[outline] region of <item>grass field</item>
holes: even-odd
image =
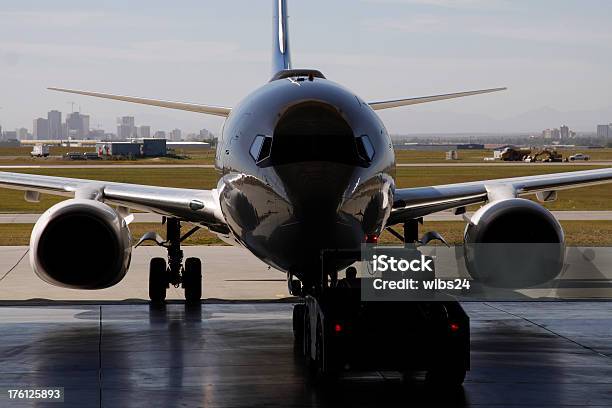
[[[147,169],[113,168],[112,164],[212,164],[214,160],[214,149],[181,151],[177,153],[189,155],[189,159],[154,159],[140,160],[78,161],[77,164],[109,164],[109,168],[84,168],[34,169],[12,170],[27,173],[173,187],[208,189],[216,187],[219,175],[214,169],[200,168],[157,168]],[[590,169],[599,167],[593,166],[532,167],[528,166],[488,166],[482,162],[484,157],[492,156],[492,151],[474,150],[460,151],[460,162],[472,162],[475,166],[463,167],[401,167],[397,169],[396,180],[398,188],[423,186],[489,179]],[[560,191],[558,201],[544,204],[551,210],[612,210],[612,185],[602,185],[571,190]],[[572,245],[612,245],[612,222],[604,221],[581,222],[577,221],[564,221],[563,225],[567,233],[568,242]],[[41,203],[29,203],[23,200],[23,192],[0,188],[0,213],[40,213],[65,198],[46,195],[41,196]],[[0,148],[0,164],[76,164],[59,158],[33,159],[28,157],[31,147]],[[0,245],[27,245],[32,224],[0,224]],[[422,231],[436,230],[443,234],[449,242],[456,244],[462,241],[464,222],[427,222]],[[402,150],[396,152],[399,163],[445,162],[445,152],[429,151],[410,151]],[[214,234],[201,230],[187,241],[188,245],[223,244]],[[612,160],[612,149],[589,149],[581,152],[591,155],[592,160]],[[134,236],[138,237],[146,231],[164,232],[158,224],[135,224],[131,225]],[[51,154],[59,156],[69,151],[91,151],[92,148],[52,148]],[[391,243],[397,240],[386,232],[381,238],[382,242]],[[575,154],[576,150],[563,150],[564,155]]]
[[[408,150],[395,150],[397,163],[420,163],[449,162],[445,159],[446,151],[430,151]],[[602,148],[600,149],[559,149],[558,152],[562,154],[564,158],[577,153],[583,153],[589,155],[592,161],[612,161],[612,148]],[[470,162],[479,163],[483,162],[485,157],[493,157],[493,150],[458,150],[459,159],[456,162]]]
[[[218,175],[214,169],[188,168],[165,168],[142,169],[116,168],[109,167],[108,169],[85,169],[81,168],[51,169],[37,169],[17,170],[21,172],[26,172],[32,174],[40,174],[65,177],[111,181],[171,187],[209,189],[216,187]],[[42,195],[40,203],[28,203],[23,200],[23,191],[0,189],[0,212],[40,213],[55,203],[61,201],[66,198],[47,195]]]
[[[126,160],[104,160],[76,161],[64,160],[61,156],[69,152],[91,152],[96,150],[92,147],[59,147],[51,146],[50,151],[51,158],[30,158],[31,147],[8,147],[0,148],[0,165],[38,165],[51,164],[55,165],[68,164],[106,164],[110,165],[119,164],[214,164],[215,149],[177,149],[175,153],[187,157],[183,159],[169,158],[157,158]],[[445,159],[445,151],[438,151],[395,150],[397,163],[449,163]],[[612,161],[612,148],[604,149],[558,149],[565,158],[578,152],[587,154],[595,161]],[[472,163],[482,163],[485,157],[493,157],[493,150],[459,150],[459,162]]]
[[[612,221],[560,221],[566,234],[567,245],[578,246],[607,246],[612,245]],[[33,224],[0,224],[0,246],[28,245]],[[422,228],[422,232],[433,230],[438,231],[447,241],[451,245],[460,245],[463,241],[463,232],[466,224],[461,221],[437,222],[426,222]],[[182,245],[227,245],[208,230],[201,229],[185,241]],[[134,223],[129,226],[135,241],[147,231],[155,231],[165,237],[165,228],[159,224],[151,223]],[[397,245],[401,242],[386,231],[381,237],[380,243]]]
[[[143,184],[174,187],[209,189],[217,186],[218,174],[215,169],[199,168],[160,168],[144,169],[114,168],[110,167],[86,169],[79,168],[41,169],[21,169],[16,171],[34,174],[42,174],[56,176]],[[518,167],[489,167],[482,165],[471,167],[407,167],[397,169],[397,188],[414,187],[488,179],[589,169],[598,167],[585,166],[537,167],[524,166]],[[544,205],[551,210],[612,210],[612,185],[601,185],[558,192],[560,200]],[[23,192],[4,189],[0,189],[0,213],[15,212],[40,213],[53,204],[64,199],[52,196],[43,195],[40,203],[28,203],[23,200]]]
[[[588,166],[539,167],[523,166],[519,167],[491,166],[482,165],[471,167],[405,167],[397,169],[396,180],[398,187],[417,187],[442,184],[446,184],[480,180],[554,173],[570,171],[576,171],[600,168]],[[559,191],[558,200],[550,203],[545,203],[544,206],[552,210],[612,210],[612,184],[603,185]]]

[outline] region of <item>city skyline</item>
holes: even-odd
[[[176,127],[166,126],[167,131],[159,129],[152,131],[152,127],[147,124],[137,125],[134,116],[122,115],[116,119],[116,132],[109,132],[90,125],[90,115],[79,112],[71,112],[65,115],[66,121],[62,122],[62,112],[55,110],[49,110],[46,118],[37,117],[32,120],[32,131],[26,127],[18,127],[13,130],[0,127],[0,141],[13,139],[22,140],[26,139],[39,140],[82,140],[86,139],[105,140],[119,140],[151,138],[167,138],[171,140],[203,140],[215,137],[214,133],[204,127],[196,132],[184,132]]]
[[[390,133],[447,132],[458,129],[468,132],[534,132],[563,121],[578,131],[591,130],[594,123],[608,123],[612,113],[609,95],[612,84],[608,71],[612,63],[612,27],[607,19],[612,13],[611,2],[467,0],[448,1],[416,0],[363,0],[349,3],[314,0],[310,2],[289,2],[294,66],[319,68],[331,79],[342,83],[368,100],[424,95],[495,86],[508,86],[508,92],[381,113]],[[159,129],[167,122],[192,132],[204,127],[218,133],[222,120],[201,115],[58,94],[44,89],[56,85],[119,93],[232,106],[239,102],[239,97],[269,79],[269,24],[268,1],[255,2],[243,0],[206,7],[188,0],[180,7],[168,8],[164,1],[122,3],[115,0],[89,7],[72,0],[57,0],[51,9],[46,1],[3,2],[0,51],[2,97],[0,123],[6,129],[19,128],[47,106],[81,105],[85,111],[96,112],[96,119],[107,132],[114,128],[115,119],[126,111]],[[549,116],[559,112],[553,122]]]
[[[79,112],[71,112],[66,115],[66,122],[62,122],[62,111],[52,110],[47,113],[47,118],[34,118],[31,134],[26,127],[17,128],[13,131],[0,128],[0,140],[5,140],[13,138],[19,139],[50,140],[70,139],[75,140],[85,139],[104,140],[121,140],[151,138],[168,138],[168,140],[182,140],[185,134],[184,140],[209,140],[216,135],[204,127],[197,132],[184,132],[178,128],[166,131],[159,129],[153,131],[151,126],[147,124],[136,125],[136,117],[124,115],[116,118],[116,132],[110,132],[90,126],[90,115]],[[508,133],[506,135],[528,135],[532,138],[550,139],[552,141],[570,141],[578,136],[593,136],[607,141],[612,135],[612,122],[605,124],[596,124],[594,130],[583,132],[577,131],[564,124],[557,127],[548,127],[539,132],[530,132]],[[446,133],[438,132],[438,136],[467,135],[461,132]],[[414,136],[414,134],[392,134],[393,137],[401,138],[405,136]],[[476,132],[467,132],[478,137],[484,136]],[[53,129],[60,129],[57,135]],[[165,126],[166,130],[171,127]],[[426,135],[431,136],[436,133]]]

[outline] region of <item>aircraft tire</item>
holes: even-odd
[[[200,302],[202,294],[202,264],[200,258],[191,257],[186,259],[183,274],[183,285],[186,302],[191,304]]]
[[[293,310],[293,326],[294,340],[294,344],[299,348],[303,347],[305,326],[305,321],[304,323],[305,315],[305,304],[295,304]]]
[[[162,303],[166,300],[167,278],[166,262],[164,258],[157,257],[151,259],[149,273],[149,297],[152,303]]]

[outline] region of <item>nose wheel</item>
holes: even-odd
[[[183,264],[183,252],[180,247],[181,242],[198,230],[200,227],[195,227],[181,237],[180,230],[181,226],[179,220],[172,218],[167,220],[167,238],[164,242],[160,237],[150,233],[139,242],[139,245],[146,240],[150,240],[155,241],[158,245],[166,248],[168,252],[167,262],[164,258],[158,257],[151,259],[149,271],[149,297],[152,303],[165,303],[167,289],[172,285],[176,287],[181,286],[184,290],[184,294],[187,304],[199,303],[202,295],[202,263],[199,258],[191,257],[187,258]]]

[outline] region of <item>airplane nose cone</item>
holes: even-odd
[[[347,189],[354,171],[354,167],[342,164],[327,162],[308,162],[307,164],[301,163],[283,165],[276,168],[277,173],[285,188],[289,199],[293,206],[295,218],[303,222],[307,228],[315,228],[321,224],[327,224],[336,219]]]

